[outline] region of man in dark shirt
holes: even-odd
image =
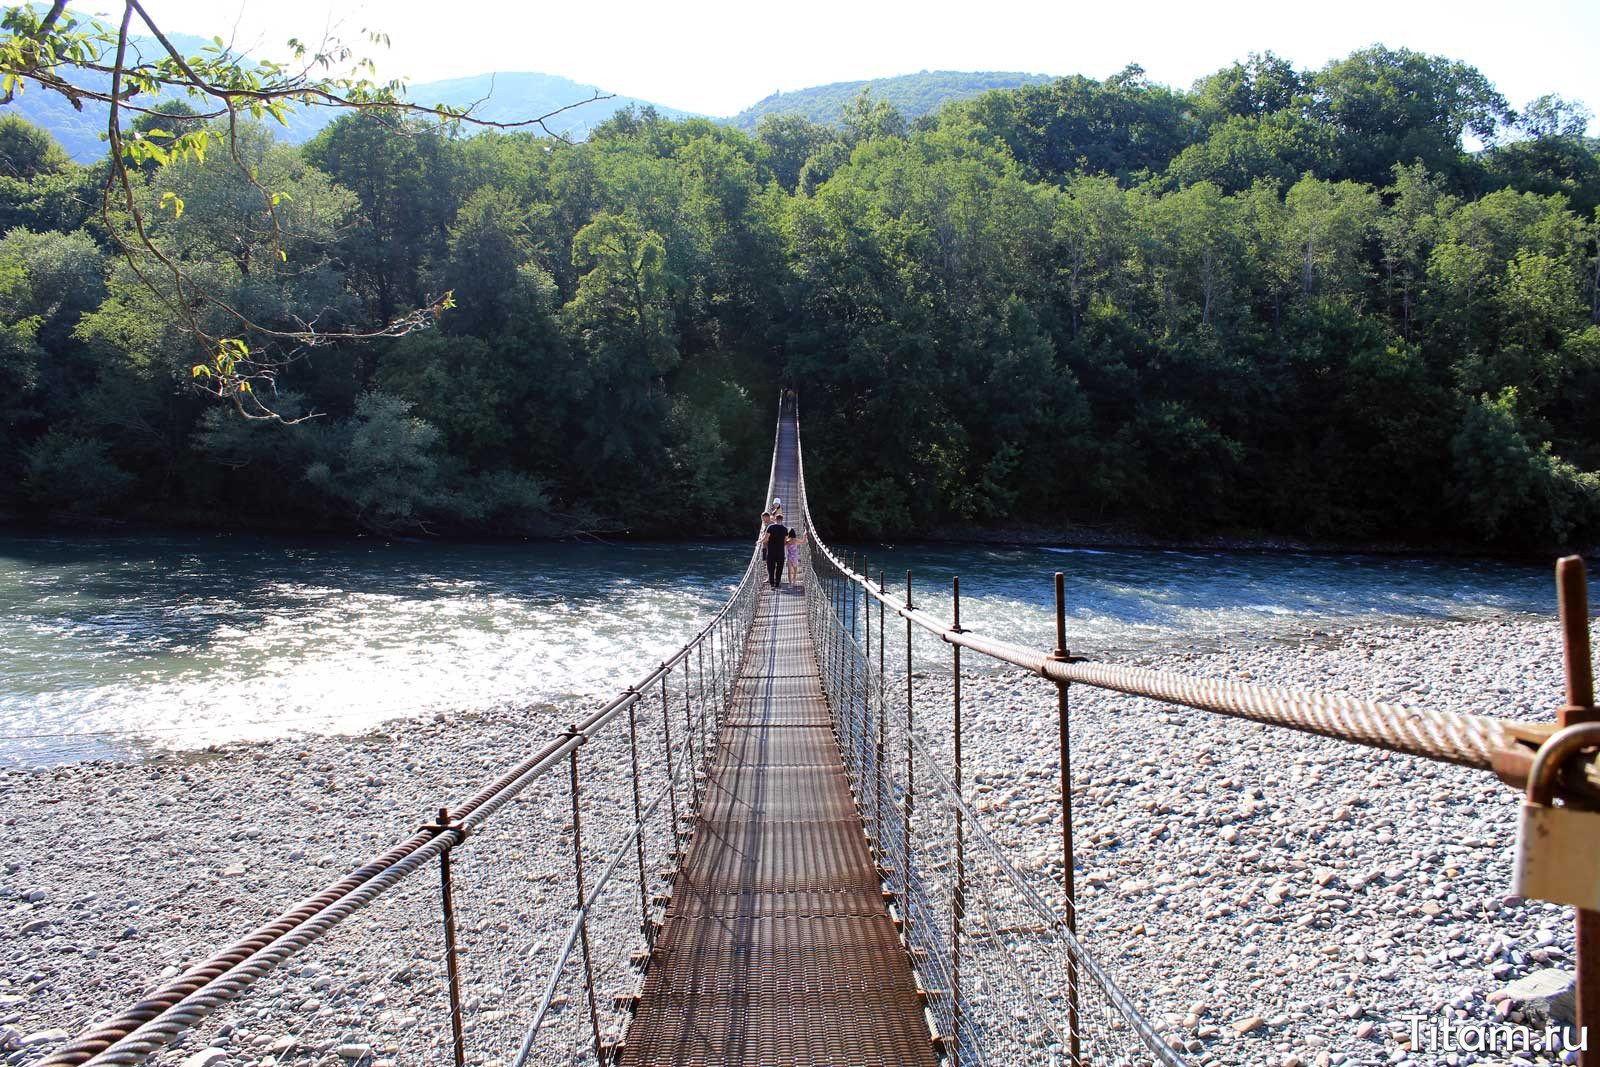
[[[766,562],[769,583],[774,589],[781,588],[782,571],[785,557],[785,543],[788,528],[784,522],[774,521],[765,528],[764,543],[764,557]]]

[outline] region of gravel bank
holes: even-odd
[[[1083,933],[1093,952],[1197,1063],[1335,1064],[1467,1063],[1483,1057],[1404,1047],[1411,1016],[1500,1019],[1491,995],[1512,979],[1547,966],[1570,966],[1571,926],[1561,908],[1508,898],[1516,796],[1488,775],[1082,689],[1074,689],[1074,793]],[[0,776],[0,931],[0,1063],[30,1063],[86,1024],[400,838],[555,731],[578,709],[548,708],[400,724],[357,738],[291,739],[129,763],[97,763]],[[436,880],[427,874],[348,924],[160,1062],[206,1064],[444,1062]],[[1551,621],[1510,619],[1447,626],[1362,629],[1313,641],[1143,656],[1152,666],[1514,716],[1548,717],[1560,694],[1559,640]],[[507,1063],[546,972],[571,910],[570,827],[564,774],[547,777],[459,855],[457,892],[467,972],[468,1045],[477,1063]],[[1031,678],[978,673],[966,679],[966,772],[979,808],[1037,877],[1059,876],[1054,691]],[[602,772],[584,810],[586,850],[597,868],[619,847],[630,800],[625,733],[583,751]],[[546,1062],[557,1062],[589,1032],[584,1011],[561,1011]],[[625,958],[598,953],[603,991],[625,991]],[[949,678],[931,665],[917,684],[933,708]],[[617,930],[637,929],[637,903],[614,916]]]
[[[1490,1002],[1508,982],[1545,967],[1571,968],[1572,932],[1567,909],[1509,896],[1518,795],[1487,774],[1074,686],[1072,739],[1081,931],[1088,946],[1176,1045],[1201,1064],[1369,1064],[1503,1062],[1508,1056],[1455,1055],[1435,1046],[1429,1027],[1442,1017],[1498,1023],[1519,1004]],[[1306,642],[1144,657],[1149,666],[1511,717],[1551,718],[1562,693],[1559,635],[1553,621],[1510,619],[1456,625],[1359,629]],[[998,839],[1016,847],[1033,874],[1060,876],[1055,693],[1025,676],[965,678],[965,771]],[[919,707],[937,707],[949,683],[933,669],[920,681]],[[1420,1048],[1408,1049],[1412,1018],[1423,1019]]]

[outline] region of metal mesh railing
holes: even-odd
[[[917,680],[931,665],[917,661],[911,625],[893,627],[814,535],[801,482],[799,506],[813,538],[805,560],[810,625],[840,747],[905,942],[945,1054],[953,1064],[1084,1064],[1177,1066],[1181,1060],[1074,936],[1069,911],[1059,912],[1030,886],[960,790],[960,649],[953,650],[953,701],[938,709],[916,699]]]
[[[46,1065],[180,1063],[201,1046],[218,1047],[240,1062],[521,1065],[604,1063],[622,1034],[642,983],[641,964],[662,927],[666,889],[680,860],[755,617],[763,562],[753,553],[734,594],[713,620],[669,659],[584,720],[545,733],[546,743],[467,800],[442,809],[415,833],[42,1060]],[[1076,933],[1066,692],[1074,682],[1498,772],[1512,782],[1554,727],[1077,661],[1067,653],[1058,602],[1058,649],[1047,654],[965,631],[955,618],[936,619],[901,599],[821,542],[807,505],[802,462],[790,506],[808,532],[803,552],[808,620],[839,743],[891,908],[918,976],[932,1027],[951,1063],[1179,1064],[1181,1060],[1084,948]],[[984,814],[970,807],[963,778],[961,700],[963,650],[1011,664],[1054,682],[1062,701],[1062,885],[1023,875]],[[918,648],[919,639],[949,646],[949,700],[933,706],[917,691],[922,672],[946,669]],[[1562,783],[1573,792],[1600,781],[1593,756]]]
[[[1345,695],[1206,678],[1082,660],[1067,651],[1062,575],[1056,574],[1057,648],[1046,653],[964,630],[960,624],[959,579],[953,591],[954,618],[940,620],[913,604],[909,571],[903,598],[820,539],[806,500],[803,458],[797,432],[798,512],[809,533],[805,554],[808,576],[824,594],[812,605],[811,625],[846,759],[939,1032],[956,1062],[1176,1062],[1181,1037],[1162,1038],[1086,952],[1076,935],[1071,769],[1068,694],[1073,683],[1483,770],[1520,789],[1528,780],[1536,753],[1566,724],[1593,719],[1587,608],[1581,561],[1569,557],[1558,564],[1568,696],[1554,723],[1527,722],[1352,698]],[[1033,861],[1027,878],[1012,863],[1017,827],[998,833],[969,807],[962,779],[961,654],[966,649],[1054,682],[1059,699],[1061,880],[1058,884]],[[1564,800],[1600,807],[1600,753],[1574,755],[1558,777]],[[918,703],[916,690],[934,639],[951,649],[948,711]],[[1600,920],[1580,911],[1578,957],[1600,957]],[[1600,1019],[1600,996],[1580,1016]],[[1041,893],[1060,896],[1058,911]]]
[[[570,725],[464,802],[445,807],[414,834],[79,1036],[40,1061],[42,1065],[177,1063],[203,1046],[270,1057],[276,1064],[387,1061],[396,1065],[604,1063],[622,1031],[643,958],[663,920],[662,891],[680,853],[756,611],[762,560],[753,552],[735,591],[709,624],[654,670],[591,715]],[[435,879],[408,877],[429,870]]]

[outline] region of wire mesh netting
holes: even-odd
[[[352,874],[317,915],[295,918],[277,944],[203,986],[92,1063],[182,1063],[204,1046],[219,1050],[218,1064],[472,1064],[476,1067],[609,1063],[625,1043],[683,864],[693,817],[707,797],[757,810],[708,779],[712,767],[753,770],[756,754],[731,743],[719,754],[718,735],[772,746],[765,727],[723,733],[758,614],[760,561],[757,557],[715,623],[649,678],[554,739],[491,786],[382,859]],[[916,689],[930,666],[926,637],[895,627],[816,541],[801,552],[805,595],[781,626],[810,631],[811,647],[799,657],[769,611],[759,645],[787,665],[771,677],[811,677],[813,650],[849,787],[836,806],[857,809],[870,851],[863,891],[884,935],[880,964],[915,968],[902,1037],[924,1030],[950,1063],[1179,1063],[1080,945],[1042,886],[1029,886],[964,797],[952,706],[935,708]],[[820,763],[815,744],[832,749],[823,725],[787,736],[789,766],[762,767],[773,782]],[[763,722],[780,720],[793,697],[776,685],[762,706]],[[788,820],[815,819],[816,798],[792,797]],[[805,862],[784,876],[809,901]],[[803,480],[784,481],[807,524]],[[859,829],[835,811],[828,827],[845,826],[860,851]],[[834,990],[833,976],[817,972],[817,989]],[[774,843],[801,839],[779,826]],[[770,926],[794,919],[786,913],[761,919]],[[821,940],[798,955],[830,951]]]
[[[340,938],[317,942],[255,982],[244,995],[148,1058],[148,1064],[181,1065],[205,1048],[217,1049],[228,1063],[326,1065],[354,1059],[414,1064],[443,1062],[449,1055],[448,1004],[437,875],[432,866],[397,884],[393,890],[351,916],[340,928]],[[343,951],[346,940],[382,948],[354,955]]]
[[[915,967],[933,1029],[951,1063],[1177,1064],[1180,1060],[1083,948],[1069,929],[1062,898],[1054,905],[1018,871],[1011,856],[963,795],[956,749],[959,657],[898,619],[890,620],[818,543],[806,555],[808,578],[820,592],[811,606],[810,621],[838,738],[902,937]],[[931,675],[942,675],[940,704],[917,692]],[[945,663],[928,663],[930,650],[943,648]]]
[[[452,814],[448,807],[411,842],[351,873],[321,908],[287,924],[285,935],[156,1013],[153,1021],[82,1062],[179,1064],[203,1049],[215,1049],[217,1064],[435,1064],[455,1061],[458,1032],[463,1062],[479,1066],[601,1063],[621,1039],[641,983],[642,960],[663,919],[665,896],[698,801],[756,603],[752,566],[722,613],[704,633],[638,687],[558,737]]]

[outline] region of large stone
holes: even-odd
[[[1496,999],[1507,999],[1517,1004],[1535,1024],[1550,1022],[1570,1024],[1575,1023],[1575,977],[1572,973],[1556,968],[1547,968],[1532,973],[1508,985],[1501,991],[1506,996]]]
[[[215,1067],[227,1060],[227,1053],[222,1049],[213,1047],[200,1050],[183,1060],[182,1067]]]
[[[31,1047],[46,1044],[52,1044],[67,1040],[70,1035],[64,1029],[50,1029],[34,1032],[23,1037],[20,1044],[24,1047]]]

